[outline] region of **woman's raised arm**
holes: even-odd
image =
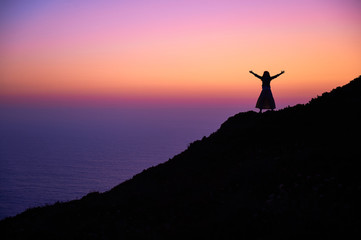
[[[256,77],[260,79],[262,79],[261,76],[260,76],[256,74],[252,71],[248,71]]]
[[[271,77],[271,79],[277,78],[277,77],[281,75],[286,71],[280,71],[282,72],[278,74]]]

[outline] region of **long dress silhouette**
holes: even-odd
[[[275,102],[271,91],[270,83],[273,79],[278,77],[279,76],[285,72],[283,71],[278,74],[271,77],[268,71],[264,71],[263,75],[262,77],[256,74],[252,71],[249,72],[261,80],[262,80],[262,91],[258,99],[256,104],[256,108],[259,108],[261,113],[263,109],[270,109],[272,110],[276,108]]]

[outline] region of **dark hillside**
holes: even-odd
[[[192,143],[187,150],[164,163],[146,170],[105,193],[91,193],[79,200],[29,210],[13,218],[9,218],[0,222],[1,239],[156,239],[193,238],[208,239],[267,239],[271,238],[288,239],[302,238],[327,239],[349,235],[361,237],[361,160],[359,150],[360,146],[361,100],[361,76],[342,87],[339,87],[312,100],[307,105],[299,105],[272,112],[260,114],[251,111],[238,114],[228,119],[219,129],[208,137]]]

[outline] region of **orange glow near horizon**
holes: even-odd
[[[265,69],[274,75],[284,69],[286,73],[272,82],[272,87],[276,100],[284,98],[306,99],[346,83],[361,74],[361,18],[358,14],[361,4],[354,0],[306,1],[297,4],[286,1],[245,1],[187,1],[180,3],[158,0],[147,3],[136,1],[129,3],[119,3],[115,1],[104,1],[103,4],[78,0],[72,5],[65,5],[57,1],[44,7],[40,5],[31,9],[32,14],[19,15],[22,6],[8,6],[8,13],[0,27],[2,37],[0,41],[0,99],[22,99],[51,96],[68,97],[131,99],[135,101],[147,101],[152,99],[173,100],[188,102],[189,99],[253,99],[258,97],[261,83],[249,73],[249,69],[261,75]]]

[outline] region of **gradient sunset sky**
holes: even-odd
[[[357,0],[213,0],[63,0],[14,0],[0,2],[0,101],[9,102],[30,101],[36,99],[44,101],[83,100],[142,102],[180,102],[192,104],[198,102],[213,104],[218,103],[256,101],[261,89],[261,82],[248,73],[250,69],[261,75],[265,69],[273,75],[284,69],[286,73],[272,82],[272,90],[277,101],[282,105],[306,102],[310,98],[348,82],[361,74],[361,1]]]

